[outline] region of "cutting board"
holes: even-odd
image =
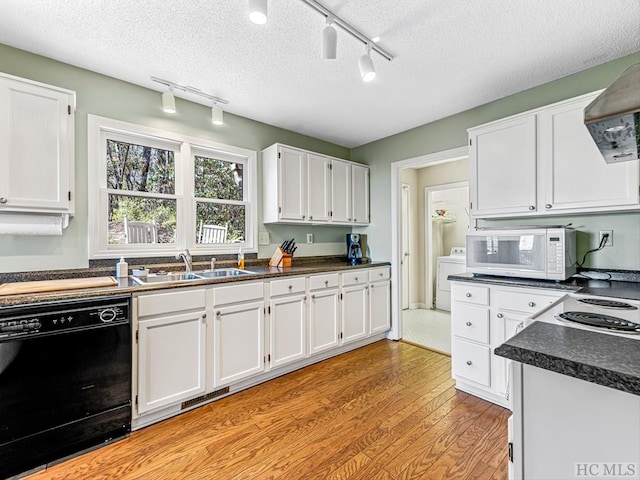
[[[118,281],[113,277],[104,276],[102,277],[79,278],[55,280],[35,281],[5,283],[0,286],[0,295],[10,295],[36,293],[59,291],[65,290],[89,288],[96,287],[105,287],[118,285]]]

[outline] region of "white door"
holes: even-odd
[[[402,282],[401,286],[402,296],[402,310],[409,309],[410,279],[410,263],[409,259],[410,255],[410,189],[409,185],[403,184],[401,190],[402,197],[401,202],[401,233],[402,255],[401,259],[402,273]]]
[[[70,207],[70,170],[73,161],[74,137],[74,105],[73,94],[25,82],[0,77],[0,104],[3,105],[0,117],[0,198],[5,199],[0,202],[0,208],[22,207],[63,211]]]
[[[536,116],[532,114],[486,125],[469,131],[469,145],[470,189],[470,206],[472,215],[485,215],[515,213],[527,213],[536,210],[536,161],[537,157],[536,144]]]
[[[331,209],[332,215],[331,219],[333,223],[351,223],[352,219],[351,212],[351,164],[334,159],[332,160],[331,173],[332,194]]]
[[[309,153],[307,164],[308,173],[307,178],[307,188],[308,220],[314,222],[328,222],[330,218],[331,188],[331,159],[324,156]]]
[[[231,383],[262,372],[265,364],[264,353],[264,302],[261,301],[226,307],[222,307],[215,310],[214,328],[214,386],[217,387]]]
[[[389,280],[384,282],[375,282],[370,284],[369,291],[370,309],[369,307],[371,332],[372,335],[378,333],[386,331],[390,328],[390,284]]]
[[[282,297],[271,300],[270,309],[270,367],[277,367],[306,357],[306,295],[302,294]]]
[[[343,288],[342,295],[342,343],[345,344],[368,336],[367,307],[367,293],[368,287],[364,284],[355,286]]]
[[[304,220],[306,216],[306,186],[307,182],[306,167],[307,162],[306,153],[298,150],[285,147],[280,147],[278,155],[278,166],[280,194],[279,209],[279,215],[281,220]]]
[[[356,165],[351,165],[352,177],[352,204],[353,222],[359,224],[369,224],[369,168],[367,167]]]
[[[151,320],[139,321],[138,360],[138,413],[142,413],[158,408],[178,403],[205,393],[205,342],[206,336],[205,311],[163,317]]]
[[[540,196],[544,200],[544,211],[554,211],[564,209],[578,209],[615,206],[636,205],[638,201],[638,162],[631,161],[618,164],[610,164],[606,163],[584,124],[584,107],[594,99],[595,95],[545,109],[538,115],[539,134]]]
[[[309,353],[314,354],[337,347],[339,344],[340,325],[339,306],[339,293],[337,289],[330,289],[313,292],[310,299],[309,318],[309,336],[310,342]]]

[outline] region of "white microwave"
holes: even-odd
[[[568,228],[529,228],[531,229],[487,230],[481,230],[468,234],[466,238],[466,259],[467,271],[476,274],[543,279],[562,281],[572,276],[576,271],[576,231]]]

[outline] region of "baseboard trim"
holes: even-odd
[[[412,303],[411,305],[410,303],[409,309],[427,309],[427,307],[426,303]]]

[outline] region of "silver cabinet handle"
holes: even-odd
[[[303,299],[305,302],[307,300],[307,296],[305,295]]]
[[[552,205],[550,204],[546,204],[545,207],[547,209],[551,209],[552,207]]]
[[[293,286],[291,285],[289,285],[288,288],[290,290],[292,290]]]
[[[467,321],[466,324],[466,326],[472,326],[472,322]]]
[[[8,200],[8,199],[4,197],[0,197],[0,204],[6,204]]]
[[[534,307],[536,306],[535,302],[530,302],[528,303],[529,307]]]
[[[351,218],[348,218],[348,221],[351,221]]]
[[[309,216],[309,219],[312,220],[313,218],[313,216]]]
[[[312,300],[316,298],[315,294],[311,295],[311,298]]]
[[[354,222],[357,222],[358,221],[357,218],[354,218]]]
[[[206,322],[207,315],[206,314],[206,313],[202,315],[201,318],[201,319],[203,323]]]
[[[504,315],[502,313],[498,313],[497,316],[499,318],[503,318]]]
[[[472,365],[472,361],[468,360],[467,359],[466,364],[470,366]]]
[[[324,282],[326,288],[327,286],[328,288],[329,281],[327,280]]]
[[[472,294],[468,292],[464,295],[468,298],[469,298],[473,295]]]
[[[355,277],[355,282],[358,282],[358,277]]]
[[[374,284],[371,284],[370,287],[372,290],[374,288]]]
[[[303,221],[306,217],[306,215],[303,215],[302,217]]]
[[[216,310],[216,315],[217,317],[221,317],[222,313],[219,309],[217,312]]]
[[[384,276],[384,273],[379,273],[379,276],[382,276],[380,277]]]
[[[535,210],[535,206],[532,205],[528,207],[530,211],[531,211]]]

